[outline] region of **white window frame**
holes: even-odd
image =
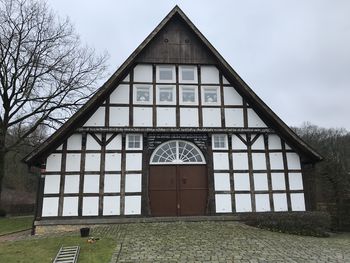
[[[153,90],[152,85],[148,84],[135,84],[134,87],[134,91],[133,89],[134,96],[133,101],[134,99],[134,104],[152,104],[153,102]],[[149,101],[138,101],[137,98],[137,93],[138,89],[142,89],[140,88],[146,89],[146,87],[149,91]]]
[[[219,86],[202,86],[202,105],[220,105],[221,101],[220,92]],[[206,102],[205,99],[206,91],[209,90],[215,90],[216,92],[217,97],[217,101],[215,102]]]
[[[197,86],[189,85],[184,85],[180,86],[180,98],[179,98],[181,106],[182,105],[198,105],[198,88]],[[190,89],[190,88],[194,90],[194,102],[191,102],[183,101],[183,95],[184,89]]]
[[[190,65],[182,65],[184,66],[179,66],[179,82],[182,83],[198,83],[197,68],[196,66]],[[183,70],[190,70],[188,69],[193,69],[193,70],[194,79],[192,80],[184,80],[183,77]]]
[[[158,65],[156,68],[156,81],[160,83],[175,83],[176,81],[176,77],[175,66],[171,65]],[[168,79],[164,80],[160,79],[160,71],[166,68],[170,68],[172,73],[172,79]]]
[[[172,140],[163,143],[156,148],[153,152],[150,159],[150,164],[155,165],[172,165],[177,164],[181,165],[196,164],[205,164],[206,162],[203,154],[199,148],[194,144],[190,142],[181,140]],[[201,160],[202,161],[190,162],[184,162],[181,160],[182,156],[179,156],[183,154],[184,153],[180,153],[179,148],[179,144],[180,142],[184,143],[192,147],[196,152],[196,154],[200,156]],[[158,150],[162,148],[164,146],[169,144],[172,143],[176,143],[175,148],[171,148],[176,151],[175,152],[173,151],[169,152],[169,156],[174,157],[176,157],[170,162],[155,161],[155,157],[160,154],[158,154]],[[163,153],[167,153],[165,152],[163,151]]]
[[[213,134],[212,137],[212,149],[215,150],[227,150],[228,148],[228,138],[226,134]],[[215,138],[219,138],[219,136],[224,136],[224,145],[225,143],[224,147],[216,147],[215,144]]]
[[[143,138],[142,134],[127,134],[126,137],[126,150],[142,150],[143,146]],[[136,137],[134,136],[139,136],[140,140],[140,146],[139,148],[129,147],[129,144],[131,137]]]
[[[175,86],[173,85],[160,85],[158,86],[157,87],[157,104],[164,105],[175,105],[176,103],[176,97]],[[167,89],[171,88],[172,90],[172,96],[173,100],[171,101],[160,101],[160,92],[162,88],[167,88]]]

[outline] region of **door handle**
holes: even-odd
[[[187,178],[183,178],[182,180],[183,184],[186,184],[187,182]]]

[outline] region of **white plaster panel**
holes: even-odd
[[[134,110],[133,122],[134,120],[134,126],[137,127],[143,127],[147,126],[148,127],[152,127],[153,125],[152,107],[134,107],[133,112]]]
[[[125,196],[125,215],[141,214],[141,196]]]
[[[203,127],[221,127],[221,109],[219,108],[202,108],[203,112]]]
[[[67,141],[67,150],[81,150],[82,142],[82,135],[80,134],[74,134],[70,136]]]
[[[121,154],[119,153],[106,153],[105,160],[105,170],[108,171],[120,171],[121,169]]]
[[[125,192],[141,192],[141,174],[126,174],[125,177]]]
[[[65,179],[64,192],[66,194],[75,193],[79,193],[79,183],[80,175],[65,175]]]
[[[47,198],[43,198],[42,215],[43,217],[47,217],[56,216],[58,215],[58,210],[59,198],[57,197],[45,197]]]
[[[303,190],[303,185],[302,174],[300,173],[290,173],[288,174],[289,178],[289,186],[290,190]]]
[[[228,108],[226,108],[225,111],[225,121],[226,127],[244,127],[244,120],[243,113],[243,109],[239,109],[232,108],[234,109]]]
[[[213,153],[213,158],[214,170],[228,170],[229,168],[229,166],[228,153],[221,153],[223,152],[218,153],[214,152],[216,153]]]
[[[252,153],[252,161],[253,169],[256,170],[266,170],[266,160],[265,153]]]
[[[270,163],[271,169],[284,169],[283,158],[282,153],[269,153],[270,159]]]
[[[137,82],[152,82],[152,65],[137,65],[134,69],[134,81]]]
[[[180,126],[183,127],[197,127],[199,126],[198,117],[198,109],[196,108],[180,108]]]
[[[84,178],[84,190],[83,188],[84,193],[99,193],[99,187],[100,175],[96,175],[98,174],[94,175],[85,175]]]
[[[104,183],[104,192],[107,193],[116,193],[120,192],[120,174],[105,174]]]
[[[234,170],[248,170],[248,157],[247,153],[232,153],[233,167]]]
[[[123,82],[129,82],[130,80],[130,75],[128,74],[123,80]]]
[[[249,174],[247,173],[235,173],[234,176],[234,189],[237,191],[250,191],[250,183]]]
[[[232,211],[231,195],[229,194],[215,194],[215,199],[216,213],[231,213]]]
[[[257,190],[268,190],[268,185],[267,174],[265,173],[255,173],[254,176],[254,189]]]
[[[292,149],[289,145],[285,143],[285,146],[286,150],[292,150]]]
[[[285,178],[285,177],[284,173],[271,173],[272,186],[272,190],[284,190],[286,189]]]
[[[300,158],[298,154],[294,153],[286,153],[288,169],[301,169]]]
[[[256,212],[263,212],[272,210],[270,208],[269,195],[267,194],[256,194],[255,196],[256,208]]]
[[[104,196],[103,199],[103,215],[119,215],[120,213],[120,197],[118,196]]]
[[[96,216],[98,215],[99,197],[83,197],[83,204],[82,215],[85,216]]]
[[[163,107],[157,107],[157,126],[160,127],[175,127],[176,125],[176,108],[174,107],[165,108]]]
[[[285,193],[276,193],[278,194],[273,194],[274,210],[275,211],[288,211],[287,198]]]
[[[126,153],[126,170],[142,170],[142,153]]]
[[[236,194],[235,197],[235,202],[236,212],[250,212],[252,211],[251,200],[251,195],[249,194]]]
[[[305,211],[305,205],[304,194],[302,193],[294,193],[290,194],[291,201],[292,211]]]
[[[92,115],[88,120],[83,126],[105,126],[105,107],[101,107],[97,109],[95,113],[92,114]]]
[[[106,149],[109,150],[121,150],[122,138],[121,134],[119,134],[116,136],[107,144]],[[113,135],[111,134],[107,134],[106,140],[107,138],[107,140]]]
[[[80,170],[80,162],[81,154],[79,153],[67,153],[66,160],[66,171],[74,171],[79,172]]]
[[[46,171],[48,172],[57,171],[61,171],[61,164],[62,154],[51,154],[47,157],[46,164]]]
[[[266,125],[256,113],[253,109],[249,109],[247,110],[248,120],[248,127],[267,127]]]
[[[259,135],[259,136],[256,140],[252,145],[252,149],[255,150],[264,150],[265,148],[264,140],[264,136],[263,135]],[[254,136],[255,135],[251,136],[254,137]]]
[[[78,197],[64,197],[63,201],[63,205],[62,216],[78,216]]]
[[[85,171],[100,171],[100,160],[101,154],[99,153],[86,153],[85,160]]]
[[[60,189],[60,175],[46,175],[45,177],[44,194],[58,194]]]
[[[223,80],[223,84],[230,84],[227,79],[223,76],[222,75]]]
[[[234,135],[232,135],[232,149],[235,150],[247,150],[247,146],[246,145],[238,136]],[[240,135],[245,141],[246,139],[246,135],[242,134]]]
[[[219,73],[218,69],[214,66],[201,66],[201,83],[204,84],[218,84],[219,82]]]
[[[214,173],[214,185],[215,191],[230,191],[230,177],[229,173]]]
[[[279,136],[274,134],[269,134],[268,137],[268,143],[269,149],[275,149],[280,150],[281,148],[281,140]]]
[[[62,144],[55,150],[59,151],[63,149],[63,145]]]
[[[242,98],[236,90],[232,87],[224,87],[224,105],[243,105],[243,101]]]
[[[87,150],[101,150],[101,147],[99,143],[89,134],[87,134],[86,149]],[[101,141],[101,134],[95,134]]]
[[[128,126],[129,124],[129,108],[127,107],[113,107],[111,106],[109,110],[110,110],[109,117],[109,122],[110,126]]]
[[[127,104],[129,103],[129,85],[125,84],[121,84],[123,85],[120,85],[111,93],[110,98],[110,103]]]

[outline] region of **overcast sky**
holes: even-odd
[[[178,5],[235,70],[278,116],[290,126],[300,126],[305,120],[324,127],[344,127],[350,129],[350,0],[234,0],[221,1],[206,0],[176,1],[172,0],[142,1],[127,0],[123,1],[109,0],[88,1],[80,0],[48,0],[49,4],[61,17],[68,16],[81,36],[82,41],[100,53],[106,51],[110,54],[109,65],[109,73],[112,74],[177,3]]]

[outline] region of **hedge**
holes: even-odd
[[[324,212],[279,212],[277,213],[255,213],[245,214],[241,216],[241,219],[248,225],[276,232],[280,232],[292,234],[309,236],[322,237],[328,237],[330,229],[331,224],[331,220],[330,215]]]

